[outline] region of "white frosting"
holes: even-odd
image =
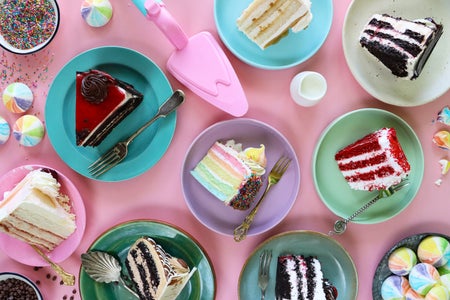
[[[314,271],[315,269],[314,276],[315,274],[313,281],[315,282],[314,297],[313,299],[326,299],[326,297],[325,293],[323,289],[323,274],[321,270],[321,266],[320,262],[316,259],[314,257],[313,261]]]
[[[296,264],[295,260],[291,259],[290,259],[286,261],[286,271],[289,276],[290,287],[291,286],[295,287],[297,286],[299,281],[303,279],[303,278],[298,279],[298,275],[296,269]],[[297,288],[293,288],[290,292],[291,299],[299,299],[299,296]],[[302,285],[304,285],[303,282]]]

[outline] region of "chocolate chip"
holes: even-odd
[[[0,281],[0,299],[11,299],[24,300],[28,299],[33,300],[37,300],[38,298],[36,293],[32,286],[25,282],[21,280],[14,278],[8,278],[8,279]]]

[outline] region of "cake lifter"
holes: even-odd
[[[164,3],[151,0],[133,0],[133,2],[139,9],[149,20],[153,21],[169,40],[176,49],[171,55],[167,62],[167,68],[172,75],[183,84],[199,96],[211,104],[232,115],[238,117],[242,116],[248,111],[248,103],[245,94],[238,78],[230,62],[216,40],[214,38],[211,33],[204,31],[198,33],[191,37],[188,37],[166,8]]]

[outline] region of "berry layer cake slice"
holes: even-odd
[[[419,76],[427,60],[439,39],[442,34],[443,26],[437,23],[431,18],[427,18],[411,21],[397,17],[393,17],[386,14],[374,14],[364,28],[360,36],[360,45],[365,48],[383,64],[390,69],[392,73],[398,77],[408,79],[414,79]]]
[[[335,159],[342,174],[352,189],[372,191],[373,190],[384,190],[398,183],[408,175],[410,171],[410,165],[399,142],[394,128],[381,128],[375,132],[371,133],[342,149],[335,154]]]
[[[87,72],[77,72],[76,77],[76,113],[75,117],[76,123],[76,144],[79,146],[98,146],[117,125],[137,107],[143,100],[143,95],[135,89],[132,85],[113,77],[105,72],[97,70],[91,70]]]

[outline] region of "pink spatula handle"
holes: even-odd
[[[155,23],[155,24],[163,33],[169,40],[174,46],[177,50],[181,50],[186,46],[188,42],[188,38],[184,32],[181,27],[175,20],[166,8],[164,3],[160,2],[156,2],[153,0],[147,0],[144,5],[145,9],[147,13],[147,18]]]

